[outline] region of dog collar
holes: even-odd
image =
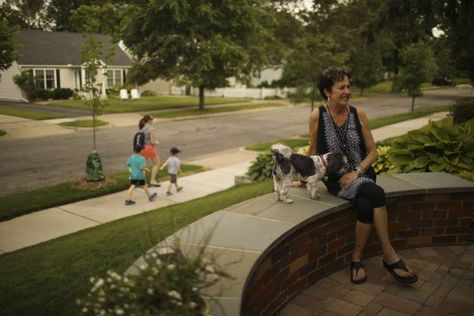
[[[319,155],[320,158],[322,162],[325,169],[327,169],[327,164],[326,160],[325,160],[323,155]]]

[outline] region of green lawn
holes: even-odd
[[[222,192],[216,193],[209,196],[108,223],[34,246],[0,256],[0,312],[1,316],[80,315],[74,300],[85,296],[90,288],[89,278],[93,276],[102,276],[110,269],[120,272],[124,271],[142,254],[164,238],[202,217],[235,204],[272,191],[273,187],[271,181],[261,182],[237,186]]]
[[[75,127],[92,128],[93,126],[93,121],[91,120],[76,120],[78,121],[74,121],[61,123],[58,125],[65,126]],[[110,123],[100,120],[96,120],[96,127],[108,125]]]
[[[59,118],[63,118],[65,116],[64,115],[56,113],[51,112],[37,111],[25,109],[12,109],[0,108],[0,114],[14,116],[19,117],[36,120],[42,120]]]
[[[132,112],[153,111],[167,109],[171,109],[191,107],[198,107],[198,97],[184,96],[151,96],[149,97],[142,97],[137,100],[131,100],[109,99],[106,101],[110,104],[104,108],[104,113],[121,113]],[[88,107],[83,100],[54,100],[47,104],[51,106],[60,106],[81,109],[87,109]],[[205,104],[210,106],[215,105],[222,104],[246,102],[250,102],[250,99],[234,98],[215,98],[207,97],[205,100]]]
[[[106,177],[116,181],[115,185],[111,185],[97,188],[86,189],[80,188],[72,182],[63,183],[30,191],[0,197],[0,221],[4,221],[16,217],[37,211],[74,202],[108,194],[120,191],[127,189],[129,185],[128,172],[123,172],[108,176]],[[204,171],[204,168],[200,166],[183,164],[182,167],[182,176]],[[168,178],[166,170],[161,170],[158,175],[160,181]]]

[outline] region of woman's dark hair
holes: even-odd
[[[324,89],[326,89],[331,90],[331,89],[335,82],[344,80],[345,75],[346,76],[350,79],[350,75],[348,72],[341,68],[333,67],[329,67],[321,74],[320,75],[318,83],[318,87],[321,95],[324,99],[327,99],[327,95],[325,94]]]
[[[147,123],[151,120],[153,120],[153,117],[151,115],[147,114],[148,115],[144,115],[142,119],[140,119],[139,124],[139,129],[141,130],[145,125]]]

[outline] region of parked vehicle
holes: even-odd
[[[434,77],[432,80],[432,85],[437,86],[442,86],[451,85],[453,84],[452,80],[449,79],[445,77]]]

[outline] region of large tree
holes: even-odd
[[[17,44],[16,40],[14,38],[14,33],[16,30],[9,25],[6,19],[0,18],[0,70],[4,70],[8,69],[16,58],[18,57],[16,52]]]
[[[122,38],[127,47],[132,51],[139,61],[137,67],[147,74],[150,79],[162,78],[168,80],[179,78],[199,88],[199,109],[204,109],[204,90],[226,86],[228,77],[243,78],[250,75],[254,70],[269,63],[272,36],[268,28],[272,22],[272,17],[262,1],[199,0],[195,1],[177,0],[163,0],[161,1],[150,1],[146,7],[139,6],[129,11],[133,18],[124,30]]]

